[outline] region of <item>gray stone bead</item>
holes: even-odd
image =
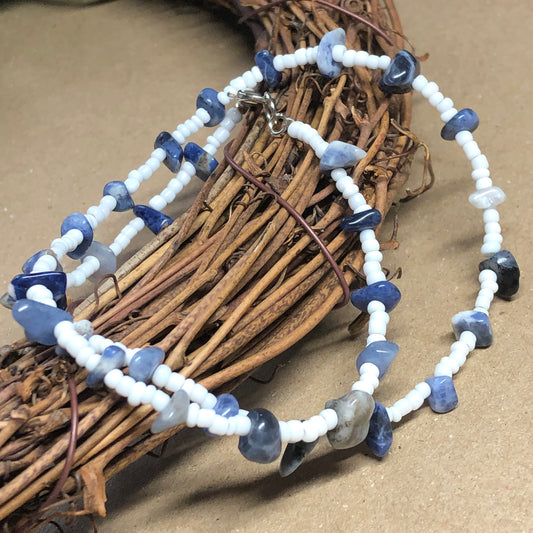
[[[238,448],[242,455],[247,459],[251,461],[266,464],[270,463],[276,460],[281,453],[281,437],[279,423],[275,416],[269,411],[262,408],[249,410],[248,416],[251,422],[251,428],[247,436],[240,436]]]
[[[183,423],[186,421],[190,402],[187,394],[184,390],[180,389],[171,396],[170,401],[164,409],[159,414],[151,426],[151,432],[154,434],[159,433],[165,430]]]
[[[318,439],[312,442],[306,442],[302,441],[287,444],[285,451],[280,464],[280,477],[286,477],[293,473],[298,468],[305,458],[315,447],[318,442]]]
[[[325,405],[326,409],[330,408],[336,411],[338,418],[338,425],[327,433],[327,438],[334,449],[347,449],[355,446],[364,441],[368,433],[370,419],[373,413],[375,404],[372,396],[363,391],[355,390],[350,392],[338,399],[329,400]]]

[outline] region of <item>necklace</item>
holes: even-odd
[[[509,299],[518,289],[518,266],[510,253],[501,249],[501,230],[496,206],[505,198],[503,192],[492,184],[487,160],[471,136],[479,121],[472,109],[456,110],[452,101],[441,94],[437,85],[420,75],[417,60],[406,51],[399,52],[393,59],[344,48],[344,31],[339,29],[325,35],[318,47],[301,49],[292,54],[273,57],[264,50],[256,56],[256,66],[234,80],[220,93],[208,88],[199,94],[196,113],[171,134],[164,132],[156,139],[155,148],[145,165],[131,172],[125,182],[109,182],[99,205],[89,208],[86,215],[78,213],[68,216],[62,227],[62,237],[52,242],[51,251],[38,252],[24,264],[22,276],[14,278],[5,300],[12,304],[15,319],[25,327],[28,338],[46,344],[58,344],[89,371],[88,384],[97,385],[101,382],[126,398],[131,405],[150,404],[159,414],[151,430],[157,432],[181,423],[206,428],[211,434],[240,435],[239,450],[250,460],[265,463],[274,461],[280,455],[282,442],[288,442],[281,469],[283,476],[293,471],[322,435],[326,434],[334,448],[349,448],[365,440],[376,455],[384,456],[392,441],[392,424],[422,405],[426,399],[436,412],[447,412],[457,405],[457,396],[451,379],[475,347],[489,346],[492,341],[488,312],[494,293]],[[217,398],[200,385],[163,365],[164,353],[156,347],[130,349],[92,333],[92,328],[86,320],[72,324],[72,316],[58,308],[64,305],[66,288],[83,284],[86,279],[115,269],[114,258],[124,250],[133,236],[146,225],[156,233],[172,221],[160,212],[190,180],[194,174],[205,180],[217,163],[213,156],[219,146],[227,140],[231,130],[242,116],[237,108],[225,109],[234,100],[239,105],[262,105],[272,134],[287,134],[309,145],[321,162],[321,171],[329,174],[354,213],[342,221],[344,231],[359,231],[368,286],[351,294],[352,304],[370,315],[367,346],[356,360],[360,376],[347,395],[326,403],[326,409],[305,421],[278,422],[270,412],[260,408],[249,412],[240,410],[234,397],[225,394]],[[364,158],[365,152],[348,143],[337,141],[327,144],[311,126],[290,119],[278,112],[270,93],[260,94],[250,91],[263,81],[272,89],[278,85],[282,70],[316,63],[323,76],[337,76],[343,67],[359,66],[386,70],[379,87],[386,93],[401,93],[416,89],[439,111],[445,124],[441,136],[447,140],[456,140],[471,163],[477,190],[469,197],[472,204],[483,211],[486,234],[481,252],[489,258],[480,264],[480,290],[473,310],[460,313],[451,321],[457,338],[450,351],[436,366],[434,376],[418,384],[404,397],[387,409],[372,399],[372,395],[399,348],[385,338],[389,314],[401,298],[398,289],[386,280],[380,264],[382,258],[373,229],[381,222],[381,214],[369,206],[345,170]],[[148,206],[134,206],[131,197],[143,180],[148,179],[162,161],[177,175],[160,194],[151,199]],[[92,242],[93,230],[113,211],[131,209],[138,216],[122,230],[109,248]],[[181,145],[203,125],[219,126],[203,148],[190,142],[182,151]],[[82,263],[73,273],[58,272],[60,259],[66,254],[83,259]],[[119,369],[129,365],[128,376]],[[187,160],[179,171],[183,156]],[[171,398],[163,389],[173,393]]]

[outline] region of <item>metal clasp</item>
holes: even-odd
[[[294,120],[277,110],[275,102],[270,93],[268,92],[261,94],[248,90],[239,90],[236,95],[237,103],[237,107],[241,104],[262,105],[264,113],[268,121],[269,128],[272,135],[280,135],[286,133],[288,126]]]

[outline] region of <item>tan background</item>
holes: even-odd
[[[491,348],[474,352],[455,380],[461,404],[453,413],[437,416],[425,407],[396,428],[391,452],[381,461],[370,456],[365,448],[335,453],[322,441],[308,461],[291,478],[279,479],[275,465],[262,466],[246,462],[237,451],[235,439],[207,439],[197,429],[172,440],[164,459],[145,458],[114,479],[108,486],[108,518],[99,522],[99,532],[190,531],[533,531],[531,429],[532,336],[531,297],[532,246],[531,173],[532,40],[533,12],[529,1],[397,0],[405,31],[418,55],[431,54],[422,68],[458,106],[477,109],[482,122],[476,137],[491,162],[495,183],[506,190],[508,199],[501,209],[505,246],[514,252],[523,270],[521,293],[514,302],[496,301],[490,313],[496,340]],[[220,88],[252,64],[252,41],[218,16],[190,4],[124,0],[87,8],[28,2],[0,2],[0,213],[1,243],[0,286],[4,287],[31,253],[48,245],[67,213],[84,210],[100,197],[103,185],[110,179],[120,179],[146,159],[156,134],[190,116],[198,90],[208,86]],[[479,213],[466,202],[473,188],[467,164],[458,147],[440,140],[438,114],[418,97],[414,105],[414,131],[431,145],[438,182],[428,194],[400,208],[400,250],[386,255],[385,266],[404,268],[399,285],[405,295],[391,322],[390,336],[402,349],[375,397],[388,405],[430,374],[453,340],[448,321],[455,312],[471,307],[477,290],[476,275],[482,229]],[[351,308],[332,313],[313,333],[291,351],[271,385],[246,385],[238,394],[244,407],[265,406],[284,419],[306,417],[320,410],[327,399],[345,394],[355,375],[354,361],[365,340],[349,341],[345,329],[353,314]],[[21,334],[6,311],[0,312],[1,341],[10,342]],[[97,236],[108,243],[126,219],[118,215]],[[146,200],[170,177],[162,170],[141,194]],[[184,193],[175,214],[194,197],[194,187]],[[86,520],[70,527],[69,531],[93,531]],[[413,168],[412,187],[419,181],[421,166]]]

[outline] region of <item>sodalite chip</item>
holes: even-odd
[[[163,362],[165,354],[161,348],[154,346],[149,346],[151,347],[142,348],[133,355],[129,365],[129,375],[137,381],[141,381],[148,383],[157,367]]]
[[[123,212],[133,208],[135,204],[124,182],[116,180],[108,182],[104,187],[103,192],[103,196],[109,195],[116,199],[116,205],[113,211],[118,212]]]
[[[507,250],[501,250],[489,258],[481,262],[478,267],[480,271],[488,269],[496,273],[498,286],[498,290],[495,294],[504,299],[509,299],[518,292],[519,286],[520,270],[517,262],[512,253]]]
[[[390,341],[375,341],[368,345],[359,355],[356,362],[357,368],[359,372],[361,366],[365,363],[371,363],[378,367],[379,371],[379,379],[382,379],[399,350],[398,345]]]
[[[168,404],[159,414],[151,426],[151,432],[155,434],[170,428],[186,422],[190,402],[187,393],[181,389],[172,395]]]
[[[271,463],[277,459],[281,453],[281,437],[279,423],[275,416],[269,411],[262,408],[249,410],[248,416],[251,422],[250,432],[245,436],[241,436],[239,439],[238,449],[245,458],[251,461],[263,464]]]
[[[386,281],[379,281],[356,290],[351,293],[351,301],[354,306],[362,311],[366,312],[369,303],[374,300],[379,301],[384,304],[386,313],[395,308],[401,298],[401,294],[398,288],[390,282]]]
[[[69,230],[76,229],[82,232],[83,238],[82,242],[78,245],[76,249],[66,254],[73,259],[80,259],[85,253],[92,242],[93,238],[93,230],[87,218],[81,213],[71,213],[63,222],[61,226],[61,236],[65,235]]]
[[[225,115],[225,107],[218,99],[218,92],[211,88],[204,88],[199,94],[196,101],[196,107],[206,110],[210,116],[210,120],[204,126],[211,127],[217,125],[222,121]]]
[[[25,329],[26,338],[30,341],[34,341],[44,345],[51,346],[55,345],[57,341],[54,335],[54,328],[59,322],[66,321],[73,321],[72,315],[63,310],[34,301],[25,299],[17,300],[13,305],[12,311],[13,319]]]
[[[183,150],[180,144],[174,139],[170,133],[163,131],[157,137],[154,143],[154,149],[161,148],[166,152],[166,157],[163,162],[171,172],[178,173],[183,157]]]
[[[346,40],[345,31],[340,27],[325,34],[319,43],[317,57],[317,66],[320,72],[325,76],[331,78],[339,75],[342,69],[342,64],[334,60],[332,54],[333,47],[336,45],[345,45]]]
[[[14,277],[11,282],[15,292],[15,297],[17,300],[26,298],[26,293],[29,288],[35,285],[43,285],[51,291],[57,306],[63,309],[66,308],[66,294],[67,278],[65,272],[54,271],[49,272],[39,272],[28,274],[21,274]]]
[[[207,152],[196,143],[190,142],[184,147],[184,156],[186,160],[192,164],[195,168],[197,176],[205,182],[211,173],[215,170],[218,165],[218,161],[213,156]]]
[[[384,92],[390,94],[403,94],[412,91],[412,83],[415,78],[420,72],[420,65],[418,60],[411,53],[406,50],[401,50],[395,56],[379,82],[379,89]]]
[[[97,365],[88,375],[86,379],[86,385],[90,388],[96,388],[102,386],[104,381],[105,375],[112,370],[116,368],[120,368],[125,365],[126,356],[125,351],[117,345],[112,345],[105,348]]]
[[[368,434],[365,440],[371,451],[378,457],[383,457],[391,447],[393,439],[393,434],[391,422],[386,409],[381,403],[377,402],[376,401],[373,413],[370,420]]]
[[[493,341],[493,334],[488,315],[479,311],[470,310],[460,312],[452,317],[452,327],[457,340],[459,340],[461,333],[465,331],[471,331],[476,337],[476,348],[487,347],[491,345]]]
[[[325,150],[320,161],[319,170],[323,173],[327,173],[337,168],[349,168],[354,166],[359,161],[363,159],[366,155],[365,151],[351,144],[340,141],[332,141]]]
[[[298,468],[305,458],[315,447],[319,439],[314,440],[316,441],[310,442],[301,441],[294,443],[288,443],[281,460],[279,471],[281,477],[286,477],[293,473]]]
[[[273,56],[266,50],[262,50],[257,52],[255,56],[255,60],[256,64],[260,71],[265,81],[270,88],[275,88],[280,82],[282,77],[282,73],[275,69],[273,60]]]
[[[143,205],[136,205],[133,209],[133,213],[138,217],[142,219],[148,228],[156,235],[169,225],[173,223],[173,219],[161,212],[149,206]]]
[[[428,402],[432,410],[438,413],[446,413],[454,409],[458,403],[458,397],[451,377],[447,376],[432,376],[425,380],[431,388],[431,393],[428,398]]]
[[[457,134],[461,131],[468,131],[472,132],[476,130],[479,125],[479,117],[471,108],[464,108],[456,113],[443,127],[441,131],[441,137],[445,140],[454,140]]]
[[[379,210],[375,209],[369,209],[364,211],[350,215],[342,219],[340,223],[341,229],[346,232],[360,232],[367,229],[374,229],[382,222],[382,216]]]
[[[338,417],[338,425],[333,429],[328,431],[327,437],[333,448],[340,449],[345,449],[353,447],[365,440],[368,433],[370,419],[374,410],[374,401],[371,395],[363,391],[353,390],[338,399],[329,400],[325,405],[326,409],[334,409]]]

